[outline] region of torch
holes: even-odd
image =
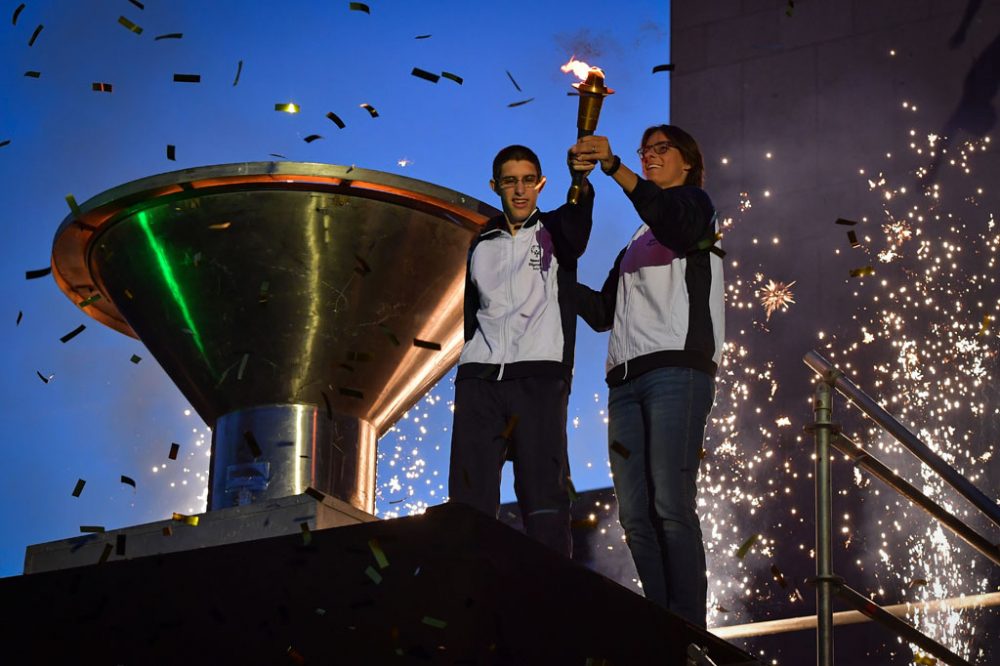
[[[593,135],[596,129],[604,97],[615,92],[611,89],[606,87],[604,81],[604,74],[602,70],[596,67],[592,67],[583,62],[572,59],[560,68],[565,72],[573,71],[583,82],[572,84],[580,96],[577,122],[578,138]],[[584,174],[575,171],[572,176],[572,183],[567,196],[567,202],[574,204],[578,202]]]

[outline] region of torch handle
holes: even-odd
[[[567,203],[578,204],[581,193],[583,182],[585,176],[582,172],[574,171],[571,177],[571,185],[567,194]],[[578,139],[586,136],[590,136],[594,134],[594,130],[582,129],[578,129]]]

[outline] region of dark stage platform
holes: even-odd
[[[606,578],[546,550],[520,533],[461,505],[442,505],[421,516],[358,525],[4,579],[0,579],[0,602],[7,617],[0,627],[5,662],[23,664],[79,663],[116,665],[181,664],[520,664],[684,664],[687,644],[698,642],[718,664],[756,664],[748,654],[664,611]]]

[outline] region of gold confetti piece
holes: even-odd
[[[398,347],[401,343],[394,333],[388,327],[383,324],[379,324],[379,326],[382,331],[393,345]]]
[[[199,83],[201,80],[201,76],[198,74],[184,74],[175,73],[173,76],[173,82],[195,83]]]
[[[75,217],[79,217],[81,212],[75,198],[72,194],[67,194],[65,199],[71,211]]]
[[[154,41],[157,41],[167,39],[180,39],[183,37],[183,33],[169,33],[154,37]]]
[[[164,526],[161,531],[162,535],[167,537],[171,536],[173,532],[172,527],[168,526]]]
[[[976,336],[984,336],[992,321],[992,317],[989,315],[984,315],[983,317],[981,326]]]
[[[312,540],[312,535],[310,531],[309,527],[307,523],[303,522],[304,523],[300,523],[300,528],[302,535],[303,545],[306,546],[310,545]]]
[[[514,102],[507,104],[508,108],[512,108],[522,106],[531,102],[535,99],[530,97],[529,99]]]
[[[25,276],[26,280],[37,279],[49,275],[52,271],[52,267],[47,267],[42,269],[29,270],[25,272]]]
[[[450,72],[442,71],[441,76],[448,79],[453,81],[462,86],[464,80],[463,78]]]
[[[313,134],[308,136],[303,139],[306,143],[311,143],[315,141],[324,138],[320,135],[316,134]]]
[[[674,64],[669,63],[667,64],[663,64],[657,65],[652,68],[652,73],[657,73],[667,71],[665,72],[670,72],[674,71]]]
[[[43,29],[43,24],[39,24],[33,33],[29,40],[28,45],[30,48],[34,44],[37,38]]]
[[[64,344],[68,342],[84,331],[86,329],[86,325],[81,324],[76,328],[60,338],[60,342],[64,343]]]
[[[172,515],[172,520],[178,522],[182,522],[188,525],[193,526],[197,526],[199,523],[199,516],[190,516],[175,512]]]
[[[345,127],[345,123],[333,112],[327,112],[326,117],[336,124],[341,130]]]
[[[321,502],[325,500],[326,495],[320,491],[310,486],[306,488],[305,493],[316,500]]]
[[[937,659],[929,655],[923,654],[918,654],[914,656],[914,664],[921,666],[934,666],[938,663]]]
[[[447,622],[430,616],[424,616],[422,619],[422,623],[435,628],[442,629],[447,628]]]
[[[423,35],[419,35],[414,38],[420,40],[431,38],[432,34],[425,34]]]
[[[776,565],[772,564],[770,568],[773,578],[777,581],[781,588],[787,589],[788,585],[787,581],[780,570]]]
[[[15,326],[19,326],[22,320],[23,316],[23,311],[19,311],[16,319],[16,323]]]
[[[124,292],[125,296],[131,301],[134,297],[130,290],[125,288]]]
[[[352,11],[357,11],[365,13],[370,15],[370,9],[368,5],[363,3],[357,2],[349,2],[349,9]]]
[[[580,496],[576,490],[573,482],[571,477],[567,476],[567,489],[569,498],[571,502],[579,501]]]
[[[300,108],[297,104],[288,102],[290,103],[277,103],[274,105],[275,111],[290,113],[294,114],[300,112]]]
[[[440,351],[442,348],[440,344],[435,342],[426,341],[415,338],[413,340],[413,346],[432,350],[436,351]]]
[[[379,584],[383,579],[380,573],[371,566],[370,565],[366,568],[365,573],[375,584]]]
[[[120,480],[121,484],[126,484],[136,488],[136,483],[134,479],[125,475],[121,475]]]
[[[175,161],[176,159],[176,152],[175,145],[169,144],[166,147],[166,156],[168,160]]]
[[[12,25],[16,25],[19,16],[21,12],[25,9],[26,5],[25,3],[21,3],[14,11],[12,18]]]
[[[736,551],[736,557],[742,560],[753,546],[760,538],[760,534],[754,534],[744,541]]]
[[[512,75],[509,71],[505,70],[506,73],[508,77],[518,92],[523,92],[521,88],[516,81]]]
[[[243,66],[243,60],[241,59],[238,63],[236,74],[232,85],[235,87],[238,83],[240,78]]]
[[[338,387],[338,392],[342,395],[353,398],[358,399],[363,399],[364,395],[362,391],[356,389],[344,387]]]
[[[377,539],[373,538],[368,541],[368,545],[380,569],[384,569],[389,566],[389,562]]]
[[[244,439],[248,446],[254,458],[259,458],[262,454],[262,450],[255,437],[252,431],[248,430],[244,432]]]
[[[78,479],[71,496],[78,497],[80,496],[83,490],[86,483],[85,479]]]
[[[118,23],[123,26],[130,31],[138,35],[139,35],[143,32],[142,28],[123,16],[119,16]]]
[[[519,420],[519,415],[515,414],[511,416],[506,424],[501,436],[503,439],[508,440],[512,437],[513,432],[517,425]]]
[[[101,293],[96,293],[84,300],[79,303],[79,308],[84,308],[96,302],[101,300],[103,296]]]
[[[122,556],[126,555],[126,537],[127,535],[123,533],[116,534],[116,542],[115,551],[117,555]]]
[[[178,443],[171,443],[170,449],[167,457],[171,460],[176,460],[179,452],[180,446]]]
[[[44,384],[48,384],[50,380],[51,380],[53,376],[51,375],[48,377],[44,376],[41,372],[36,370],[36,373],[39,378]]]
[[[106,562],[109,558],[112,552],[113,548],[110,543],[105,543],[103,551],[98,561],[98,564],[102,564]]]
[[[439,82],[440,76],[422,69],[415,67],[411,70],[411,75],[435,83]]]
[[[852,229],[847,232],[848,239],[851,247],[856,248],[860,247],[860,243],[855,232]]]
[[[788,0],[786,8],[785,13],[787,17],[792,17],[794,10],[794,0]]]
[[[379,115],[376,109],[371,105],[367,103],[363,103],[359,105],[362,108],[366,109],[372,118],[377,118]]]
[[[24,76],[26,77],[38,79],[41,75],[41,72],[32,70],[31,70],[24,72]]]
[[[81,533],[105,533],[105,527],[96,525],[83,525],[79,528]]]
[[[113,88],[112,84],[105,82],[93,82],[92,85],[92,91],[101,92],[112,93]]]
[[[864,277],[869,275],[873,275],[875,271],[873,267],[869,265],[869,266],[862,267],[850,270],[850,277]]]
[[[129,0],[129,2],[141,10],[144,10],[144,4],[138,0]]]
[[[728,609],[721,605],[716,605],[716,610],[721,613],[730,613],[729,609]]]
[[[232,222],[228,221],[226,222],[209,225],[208,229],[213,230],[223,230],[227,229],[231,226]]]
[[[838,225],[850,226],[854,226],[858,224],[858,222],[851,220],[843,218],[838,218],[834,223]]]
[[[630,457],[631,453],[629,449],[617,441],[613,441],[610,447],[612,451],[620,455],[622,458],[627,459]]]

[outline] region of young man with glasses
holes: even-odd
[[[552,212],[542,212],[535,205],[545,182],[537,155],[525,146],[513,145],[502,149],[494,160],[490,187],[500,196],[503,213],[488,222],[471,244],[467,263],[464,321],[465,343],[458,365],[449,478],[450,500],[468,504],[496,518],[498,512],[501,469],[506,458],[513,461],[515,490],[528,535],[567,557],[571,555],[569,476],[566,433],[567,405],[573,366],[576,315],[574,303],[577,263],[586,246],[592,226],[593,189],[585,181],[579,204],[565,204]]]

